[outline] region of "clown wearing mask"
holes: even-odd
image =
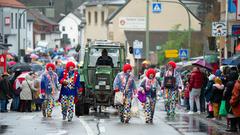
[[[124,101],[123,105],[119,105],[119,109],[120,119],[122,123],[128,123],[130,119],[130,115],[131,103],[133,95],[136,90],[136,86],[133,74],[131,73],[132,69],[131,65],[129,64],[125,64],[123,68],[123,71],[117,74],[117,76],[115,78],[113,86],[115,92],[119,92],[119,91],[123,92]]]
[[[141,83],[140,84],[140,92],[141,92],[146,95],[146,101],[143,105],[143,106],[145,113],[145,122],[148,123],[152,123],[153,121],[153,119],[155,107],[157,95],[157,90],[159,90],[159,86],[158,82],[155,77],[156,73],[157,72],[153,69],[151,68],[146,71],[146,77],[142,79]]]
[[[42,75],[41,84],[41,94],[44,101],[43,100],[42,108],[43,116],[46,117],[51,117],[52,111],[54,104],[54,95],[57,91],[58,93],[58,77],[56,73],[54,72],[55,68],[55,65],[51,63],[47,63],[49,64],[46,64],[46,70],[44,74]]]
[[[59,81],[62,86],[60,94],[60,103],[61,101],[63,119],[64,120],[65,120],[67,116],[68,120],[68,121],[72,121],[74,109],[74,104],[75,98],[77,95],[78,91],[81,92],[79,91],[83,92],[82,91],[80,83],[80,76],[76,69],[75,71],[75,64],[72,62],[68,62],[66,65],[66,69],[64,70],[59,78]]]

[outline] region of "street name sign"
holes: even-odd
[[[177,58],[179,56],[178,51],[179,50],[165,50],[165,57],[168,58]]]

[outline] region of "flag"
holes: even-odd
[[[236,6],[235,2],[237,1],[233,0],[228,0],[228,12],[232,13],[236,13],[236,9],[237,11]]]

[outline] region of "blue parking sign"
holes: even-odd
[[[160,13],[162,11],[162,7],[161,3],[157,2],[153,3],[152,4],[152,12],[155,13]]]
[[[180,49],[179,52],[179,58],[188,58],[189,54],[188,50],[186,49]]]

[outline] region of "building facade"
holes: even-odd
[[[0,0],[0,18],[1,24],[0,22],[1,28],[1,35],[3,35],[3,42],[7,44],[11,44],[13,45],[9,48],[9,52],[17,54],[19,50],[18,45],[18,34],[21,34],[20,35],[20,49],[26,49],[27,41],[27,20],[26,7],[21,3],[15,0],[3,1],[5,0]],[[20,32],[18,33],[18,29],[20,29]],[[19,21],[20,19],[20,23],[19,25]]]
[[[45,43],[46,48],[55,48],[57,45],[59,48],[60,44],[60,39],[61,41],[59,27],[58,23],[51,20],[45,16],[40,12],[37,10],[29,10],[29,13],[34,19],[35,20],[33,24],[33,38],[34,48],[38,47],[39,46],[43,46],[40,44]]]

